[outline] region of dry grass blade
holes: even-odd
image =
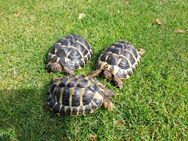
[[[161,19],[156,19],[155,22],[157,25],[162,25],[162,23]]]
[[[186,31],[181,29],[177,29],[176,32],[177,33],[185,33]]]
[[[82,13],[80,13],[78,19],[80,20],[86,17],[86,14]]]

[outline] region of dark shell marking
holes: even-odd
[[[48,55],[48,62],[53,62],[51,63],[57,62],[62,66],[67,67],[71,69],[78,69],[84,67],[85,65],[91,57],[93,53],[92,48],[85,40],[84,38],[78,35],[74,35],[74,34],[65,37],[61,39],[53,45],[52,49],[51,50]]]
[[[129,78],[132,74],[134,70],[138,64],[140,60],[141,56],[135,47],[127,42],[123,41],[120,41],[113,44],[102,53],[99,58],[97,65],[97,69],[103,68],[105,66],[106,69],[110,70],[113,74],[114,75],[122,79],[124,79]]]
[[[69,77],[61,78],[61,79],[54,81],[50,87],[48,97],[47,99],[47,103],[52,111],[55,113],[59,113],[61,115],[74,115],[92,113],[102,106],[103,101],[103,97],[102,95],[104,92],[103,87],[100,86],[99,82],[98,82],[92,78],[79,76],[71,76]]]

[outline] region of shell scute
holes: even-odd
[[[128,63],[127,59],[121,58],[121,60],[118,65],[121,69],[129,69],[130,68],[129,61]]]
[[[132,66],[136,61],[133,55],[129,52],[125,50],[122,54],[125,56],[126,60],[128,60],[131,64]]]
[[[117,65],[118,63],[119,57],[112,54],[108,57],[107,62],[108,64],[113,65]]]
[[[116,44],[115,49],[114,47],[113,53],[119,55],[122,53],[123,47],[122,45]]]
[[[81,90],[78,86],[75,90],[73,95],[72,96],[72,106],[76,106],[76,107],[80,106],[80,90]]]
[[[68,83],[67,86],[67,87],[71,88],[69,87],[75,87],[77,85],[77,81],[72,81]]]
[[[78,49],[78,50],[84,54],[85,50],[86,50],[84,46],[77,42],[75,42],[74,45],[74,47]]]
[[[75,60],[80,59],[82,58],[82,56],[78,50],[71,50],[68,56],[66,57],[69,58],[71,60],[77,59]]]
[[[104,89],[105,87],[95,79],[89,77],[77,76],[70,76],[63,78],[54,80],[54,81],[50,87],[49,92],[48,99],[47,97],[47,102],[49,106],[54,113],[58,113],[61,115],[74,115],[91,113],[95,111],[102,106],[103,100],[105,94]]]
[[[90,88],[93,92],[94,93],[98,92],[99,90],[99,89],[96,85],[92,85]]]
[[[67,107],[65,113],[67,114],[65,115],[70,115],[71,114],[71,110],[70,107]]]
[[[82,68],[83,66],[84,68],[85,64],[84,60],[81,60],[79,64]]]
[[[58,104],[56,104],[53,109],[54,114],[55,113],[59,113],[60,111],[60,105]]]
[[[84,114],[84,110],[83,106],[80,106],[79,109],[78,114]]]
[[[106,58],[108,58],[111,54],[111,52],[108,52],[104,55],[103,53],[100,57],[100,60],[104,62],[105,60],[106,62]]]
[[[97,110],[98,108],[98,104],[97,106],[93,100],[91,103],[91,108],[93,112]]]
[[[78,86],[78,87],[82,88],[86,88],[88,84],[88,81],[85,79],[81,79],[80,81],[79,79]]]
[[[69,87],[65,86],[64,89],[62,97],[62,104],[65,106],[69,106]]]
[[[55,99],[53,98],[48,102],[50,103],[48,103],[51,109],[53,109],[53,108],[55,104]]]
[[[88,105],[90,103],[94,96],[93,92],[90,90],[92,89],[86,88],[85,92],[82,97],[83,97],[83,105]]]
[[[135,47],[134,49],[134,46],[128,45],[124,47],[126,48],[124,49],[128,50],[131,54],[134,54],[132,55],[136,57],[134,58],[138,58],[138,52]]]
[[[66,108],[63,106],[62,106],[59,113],[60,113],[61,117],[62,116],[66,115],[66,113],[64,109]]]
[[[78,110],[77,107],[72,107],[72,115],[77,115],[78,114]]]
[[[68,46],[72,45],[71,44],[70,40],[62,39],[58,41],[61,45]],[[55,43],[55,45],[56,45],[56,44]]]
[[[61,81],[60,80],[58,86],[60,87],[64,87],[68,82],[69,79],[65,77],[66,78],[62,78]]]
[[[98,107],[100,107],[102,103],[102,99],[100,99],[94,98],[93,101]]]

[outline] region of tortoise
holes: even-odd
[[[142,55],[145,53],[144,49],[140,49],[138,50],[131,44],[126,41],[118,41],[114,43],[102,53],[99,57],[96,68],[96,69],[97,70],[90,74],[91,77],[95,77],[99,75],[101,73],[103,73],[106,79],[111,80],[113,79],[119,88],[123,88],[123,82],[120,80],[125,79],[127,79],[132,75],[134,70],[138,64],[140,60]]]
[[[103,105],[103,106],[109,110],[112,110],[113,106],[112,102],[111,102],[110,98],[115,95],[112,91],[107,88],[102,84],[95,79],[88,76],[74,76],[70,75],[70,76],[55,79],[51,85],[49,89],[47,101],[47,105],[50,110],[54,113],[58,114],[62,116],[69,115],[83,115],[95,112],[95,111]]]
[[[84,38],[80,36],[75,34],[71,34],[62,38],[53,45],[51,50],[49,51],[48,56],[46,68],[48,72],[64,72],[68,74],[74,75],[74,70],[79,69],[85,66],[89,59],[91,59],[91,57],[93,53],[92,47],[88,44]]]

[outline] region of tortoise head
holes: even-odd
[[[62,72],[63,71],[62,67],[59,63],[55,62],[54,63],[50,62],[46,65],[46,68],[49,73],[50,72]]]

